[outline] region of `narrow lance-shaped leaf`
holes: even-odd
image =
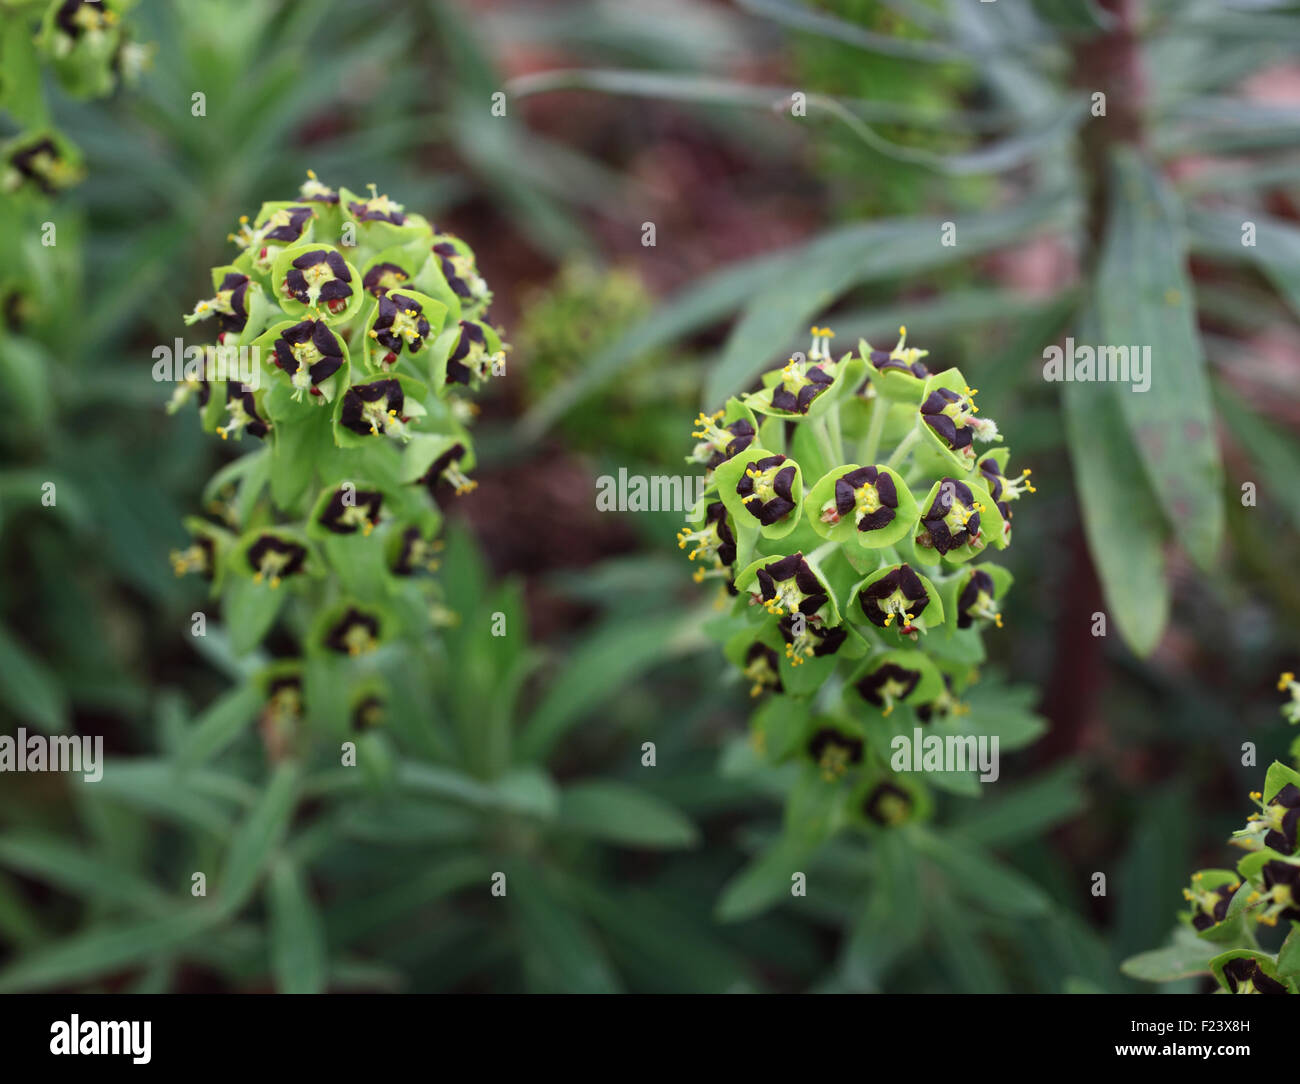
[[[1123,377],[1123,357],[1127,354],[1129,382],[1117,384],[1119,403],[1147,477],[1177,541],[1202,568],[1211,567],[1223,533],[1222,468],[1204,354],[1197,327],[1191,281],[1187,273],[1184,229],[1176,199],[1157,173],[1132,151],[1118,151],[1112,161],[1110,218],[1095,285],[1099,338],[1095,344],[1097,376]]]

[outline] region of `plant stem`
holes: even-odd
[[[829,436],[834,454],[834,458],[828,463],[828,469],[833,469],[838,466],[844,461],[845,455],[840,416],[840,404],[836,403],[829,412]]]
[[[832,540],[823,544],[806,556],[806,558],[810,563],[819,561],[824,555],[840,548],[840,543]]]
[[[879,446],[888,412],[887,402],[878,393],[873,402],[872,410],[867,434],[861,445],[860,465],[873,465]]]
[[[820,450],[826,463],[827,471],[839,464],[839,458],[835,455],[825,418],[818,417],[812,421],[812,429]]]
[[[910,452],[913,446],[919,439],[921,434],[918,427],[914,427],[912,431],[903,439],[887,461],[886,465],[891,468],[896,467]]]

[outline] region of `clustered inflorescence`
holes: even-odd
[[[81,99],[107,96],[121,81],[134,82],[150,60],[151,47],[132,41],[124,19],[135,0],[9,0],[0,7],[0,37],[3,41],[7,81],[0,80],[0,107],[13,114],[25,129],[0,147],[0,191],[7,195],[29,190],[46,198],[77,182],[84,175],[78,150],[48,123],[48,111],[40,98],[40,80],[36,62],[48,64],[65,92]]]
[[[906,328],[892,349],[875,349],[865,342],[836,360],[831,350],[832,331],[814,326],[810,349],[764,375],[761,390],[729,400],[720,412],[700,415],[691,461],[705,467],[707,490],[677,539],[697,567],[696,580],[717,578],[734,601],[713,629],[754,695],[808,702],[808,712],[759,711],[753,738],[773,761],[804,757],[827,782],[845,781],[851,815],[865,825],[890,825],[916,817],[927,805],[923,787],[888,768],[890,738],[918,726],[961,727],[962,695],[976,677],[984,629],[1002,626],[1000,602],[1011,583],[1011,574],[985,557],[1010,545],[1013,502],[1034,490],[1028,469],[1014,474],[995,422],[981,416],[974,390],[956,368],[939,369],[925,360],[929,352],[906,346]],[[797,733],[778,721],[797,718]]]
[[[368,195],[327,187],[310,172],[296,199],[265,203],[254,219],[243,218],[230,238],[239,251],[231,263],[212,270],[212,295],[197,302],[185,323],[211,331],[211,343],[188,349],[184,375],[168,409],[194,399],[204,428],[231,442],[250,438],[257,448],[219,471],[205,493],[207,517],[188,520],[193,543],[171,556],[177,573],[197,572],[211,581],[237,646],[257,644],[287,604],[303,657],[275,663],[263,677],[272,717],[290,721],[313,699],[313,715],[345,703],[354,726],[370,725],[382,716],[384,694],[364,658],[389,641],[413,640],[450,619],[436,582],[425,575],[437,568],[442,499],[472,490],[473,447],[467,427],[476,409],[466,396],[504,368],[506,346],[486,315],[492,296],[467,245],[370,187]]]
[[[1267,771],[1263,790],[1249,794],[1258,811],[1249,815],[1246,826],[1234,832],[1228,842],[1249,852],[1234,869],[1206,869],[1195,872],[1183,895],[1191,908],[1181,916],[1202,939],[1222,949],[1208,964],[1222,988],[1233,993],[1300,994],[1300,953],[1293,951],[1297,936],[1291,924],[1300,922],[1300,773],[1277,761]],[[1277,688],[1291,697],[1281,711],[1292,725],[1300,721],[1300,685],[1289,671],[1280,677]],[[1255,928],[1275,929],[1281,926],[1290,931],[1287,943],[1277,952],[1263,951],[1257,941]]]

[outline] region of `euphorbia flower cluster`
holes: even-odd
[[[230,235],[238,250],[231,263],[212,269],[212,294],[196,303],[185,322],[213,335],[198,365],[173,396],[171,410],[196,397],[203,428],[227,440],[255,445],[213,478],[205,503],[212,516],[187,522],[194,541],[172,555],[176,572],[198,572],[211,582],[237,650],[249,650],[280,620],[298,639],[302,658],[279,661],[263,676],[269,704],[292,686],[295,719],[308,709],[314,717],[364,718],[368,729],[383,715],[384,692],[367,658],[397,637],[414,641],[448,620],[438,585],[425,574],[436,569],[441,501],[472,490],[473,445],[465,423],[474,410],[462,397],[480,382],[503,372],[506,347],[486,313],[492,298],[467,245],[372,188],[369,197],[326,186],[311,172],[295,199],[267,202]],[[218,364],[244,351],[239,368]],[[250,362],[255,380],[240,383]]]
[[[856,350],[834,357],[830,328],[813,327],[810,349],[764,375],[758,391],[730,399],[718,412],[698,417],[690,461],[705,468],[708,489],[677,539],[698,567],[695,579],[718,578],[730,611],[712,627],[755,697],[786,698],[801,710],[761,709],[755,719],[756,742],[770,761],[801,758],[817,780],[846,787],[852,819],[867,827],[891,827],[926,812],[924,786],[888,767],[890,738],[918,726],[962,727],[962,695],[984,655],[982,633],[1002,626],[1001,600],[1011,583],[1010,573],[987,558],[1010,544],[1013,504],[1032,489],[1029,470],[1010,472],[1011,453],[994,423],[980,415],[973,390],[958,369],[936,366],[925,351],[906,345],[906,328],[892,349],[877,349],[862,340]],[[773,741],[764,728],[794,718],[800,730]]]
[[[1275,761],[1267,772],[1263,788],[1249,795],[1258,810],[1248,816],[1246,825],[1233,833],[1228,842],[1249,852],[1233,869],[1206,869],[1195,872],[1183,894],[1191,908],[1180,916],[1206,944],[1206,968],[1227,993],[1300,994],[1300,772]],[[1297,692],[1293,673],[1282,674],[1277,687],[1293,697],[1282,711],[1291,722]],[[1282,940],[1269,933],[1275,930],[1286,931]]]

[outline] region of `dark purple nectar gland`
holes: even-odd
[[[438,259],[442,273],[449,286],[457,296],[469,300],[476,300],[486,297],[488,292],[487,284],[478,273],[474,257],[461,251],[458,247],[449,241],[442,240],[432,245],[431,250]]]
[[[1288,992],[1285,986],[1267,975],[1259,966],[1257,959],[1250,957],[1235,957],[1225,963],[1222,970],[1231,991],[1235,994],[1284,994]]]
[[[284,330],[273,344],[276,365],[289,375],[291,384],[295,389],[293,398],[300,401],[306,391],[310,391],[315,395],[321,394],[316,386],[340,370],[343,364],[342,349],[337,337],[324,322],[309,318]]]
[[[919,408],[921,419],[941,440],[950,451],[973,460],[975,453],[972,445],[974,437],[979,433],[983,439],[992,439],[996,434],[996,426],[992,427],[992,432],[988,436],[988,425],[982,429],[974,424],[974,417],[979,408],[972,402],[977,390],[968,388],[965,397],[948,388],[938,387],[933,389]]]
[[[831,360],[824,342],[834,334],[828,329],[812,328],[813,346],[806,361],[792,356],[781,371],[773,390],[771,402],[775,409],[797,414],[806,414],[815,399],[830,387],[834,378],[823,366]]]
[[[386,705],[382,698],[376,695],[368,695],[358,702],[352,712],[350,721],[352,732],[359,733],[378,727],[382,724]]]
[[[696,547],[687,555],[692,562],[703,555],[700,566],[693,575],[694,582],[700,583],[710,576],[729,576],[737,555],[737,546],[724,504],[718,500],[707,505],[704,525],[698,529],[692,529],[688,524],[677,533],[679,549],[685,549],[692,544]],[[709,560],[713,560],[713,567],[705,567]]]
[[[780,678],[778,657],[774,649],[760,642],[755,642],[749,648],[745,656],[744,675],[751,682],[750,697],[757,698],[764,690],[769,689],[779,693],[783,691],[783,684]]]
[[[325,645],[336,652],[355,657],[373,651],[378,645],[379,624],[377,618],[350,607],[336,624],[329,629],[325,638]]]
[[[305,202],[314,202],[335,205],[339,202],[338,192],[321,183],[313,170],[307,169],[307,179],[300,187],[300,198]]]
[[[778,621],[778,628],[786,644],[785,654],[792,667],[801,665],[809,659],[824,657],[835,654],[847,639],[847,630],[841,626],[823,628],[806,618],[796,619],[796,615],[789,615]]]
[[[394,364],[405,347],[411,355],[420,350],[431,329],[430,324],[423,314],[422,305],[408,296],[395,292],[390,292],[379,297],[376,319],[368,335],[388,350],[382,360],[384,364]]]
[[[970,628],[976,619],[992,620],[998,629],[1003,627],[1002,615],[998,609],[994,596],[995,587],[991,575],[976,568],[971,573],[958,599],[957,627],[963,629]]]
[[[392,435],[403,441],[409,441],[408,418],[402,415],[404,395],[401,385],[397,379],[382,379],[349,387],[343,397],[340,419],[342,425],[359,434],[377,436],[381,434]]]
[[[77,170],[67,162],[56,144],[48,138],[42,138],[31,144],[18,147],[10,153],[4,177],[3,189],[8,193],[17,191],[25,181],[32,183],[42,194],[52,197],[77,179]]]
[[[413,526],[406,529],[402,536],[402,545],[393,569],[394,574],[401,576],[411,576],[419,569],[431,573],[437,571],[441,564],[438,554],[444,549],[444,543],[439,539],[427,540],[419,527]]]
[[[348,210],[360,222],[382,221],[399,226],[405,224],[404,206],[393,201],[386,195],[379,195],[375,184],[371,183],[366,186],[371,192],[370,198],[360,201],[353,201],[348,204]]]
[[[960,701],[952,691],[952,678],[948,673],[942,673],[943,689],[939,695],[929,702],[915,706],[916,715],[921,722],[928,723],[936,717],[958,716],[968,714],[970,710],[970,705]]]
[[[817,613],[827,603],[829,595],[801,552],[771,562],[757,570],[756,577],[760,589],[758,593],[751,593],[751,604],[761,602],[769,614],[776,616],[801,612],[810,623],[821,621]]]
[[[267,691],[267,703],[263,713],[272,720],[291,721],[301,717],[303,706],[302,680],[296,676],[287,675],[276,678],[269,683]]]
[[[363,288],[368,292],[377,297],[382,296],[390,290],[399,288],[408,281],[410,276],[404,269],[395,264],[384,262],[371,267],[365,274],[363,278]]]
[[[271,534],[263,534],[247,550],[247,561],[253,573],[254,582],[259,583],[267,582],[272,589],[278,588],[286,577],[302,572],[307,554],[306,547]]]
[[[1225,920],[1230,900],[1240,885],[1240,880],[1218,886],[1213,889],[1207,889],[1201,884],[1204,875],[1199,872],[1193,874],[1191,887],[1183,890],[1183,897],[1193,905],[1191,922],[1196,931],[1203,931]]]
[[[823,779],[828,782],[835,782],[852,767],[862,763],[865,745],[861,739],[844,734],[831,727],[823,727],[813,734],[807,745],[807,752],[817,766]]]
[[[910,566],[904,562],[861,590],[858,595],[859,604],[865,616],[877,627],[888,628],[897,620],[899,634],[913,635],[921,631],[913,624],[929,604],[930,598],[923,582]]]
[[[362,491],[341,487],[334,492],[319,520],[320,525],[335,534],[355,534],[358,530],[368,537],[378,522],[383,498],[379,491]]]
[[[298,242],[315,213],[311,207],[279,208],[270,215],[265,223],[255,229],[249,226],[249,217],[245,215],[239,217],[239,228],[237,232],[229,234],[227,239],[238,245],[241,249],[250,250],[254,253],[254,265],[261,272],[267,271],[276,254],[282,247]]]
[[[477,482],[470,478],[460,467],[460,463],[467,453],[465,445],[457,442],[436,458],[425,473],[416,481],[426,486],[431,497],[436,498],[436,486],[442,480],[453,486],[456,495],[460,496],[470,492],[477,488]]]
[[[468,386],[487,379],[491,374],[493,363],[505,356],[502,351],[489,355],[484,329],[478,321],[459,320],[460,332],[457,342],[448,359],[446,371],[446,383],[458,383]]]
[[[921,380],[927,379],[931,372],[919,359],[928,356],[928,351],[915,348],[905,348],[907,330],[905,326],[900,326],[898,344],[890,351],[870,349],[867,359],[879,372],[895,371],[911,375]]]
[[[1247,899],[1247,907],[1257,908],[1261,903],[1268,905],[1255,913],[1257,923],[1275,928],[1281,919],[1300,922],[1300,864],[1293,862],[1274,860],[1266,863],[1261,870],[1265,891],[1253,891]]]
[[[352,275],[341,254],[333,250],[323,248],[306,252],[294,259],[281,285],[282,295],[314,309],[324,306],[332,314],[337,315],[344,312],[353,293],[351,283]]]
[[[771,526],[785,519],[796,507],[792,489],[797,473],[796,467],[780,454],[749,462],[735,489],[747,511],[765,526]]]
[[[189,325],[216,315],[220,333],[218,341],[223,342],[225,334],[242,332],[247,322],[246,296],[250,280],[248,276],[237,272],[228,272],[224,277],[213,298],[201,300],[196,305],[193,312],[183,317],[185,323]]]
[[[741,418],[725,427],[720,424],[725,415],[725,411],[719,411],[712,415],[701,413],[696,420],[697,429],[691,434],[698,442],[687,461],[702,464],[711,472],[723,463],[746,450],[753,442],[756,436],[755,426],[747,419]]]
[[[882,714],[888,717],[892,712],[896,703],[906,698],[917,686],[921,678],[920,672],[902,667],[895,663],[887,662],[862,678],[856,684],[857,690],[866,701],[883,709]]]
[[[170,563],[177,578],[195,571],[205,580],[212,581],[215,570],[215,547],[211,538],[201,534],[195,536],[191,544],[185,550],[172,550],[170,554]]]
[[[912,813],[913,803],[912,797],[907,791],[892,783],[882,781],[863,799],[862,812],[866,818],[883,827],[894,827],[908,820]]]
[[[101,33],[109,29],[119,21],[117,13],[96,0],[64,0],[55,16],[55,23],[61,32],[74,41],[78,40],[85,32]]]
[[[272,427],[258,415],[253,392],[248,390],[239,390],[245,386],[227,383],[227,410],[230,420],[228,425],[217,427],[217,431],[223,441],[234,435],[237,440],[244,430],[257,438],[264,438]]]
[[[834,489],[834,498],[822,506],[820,518],[822,522],[832,525],[839,523],[844,517],[852,515],[859,531],[865,532],[880,529],[891,523],[897,515],[898,499],[896,488],[892,478],[874,466],[867,466],[848,473],[837,479]]]
[[[935,549],[941,556],[968,543],[980,541],[980,513],[983,507],[976,500],[969,486],[953,478],[942,478],[931,506],[922,516],[922,530],[915,539],[919,545]]]
[[[1300,838],[1300,788],[1288,782],[1267,804],[1263,802],[1262,792],[1252,791],[1249,796],[1261,811],[1249,815],[1247,827],[1235,832],[1229,842],[1246,850],[1255,851],[1267,847],[1286,855],[1295,853]]]

